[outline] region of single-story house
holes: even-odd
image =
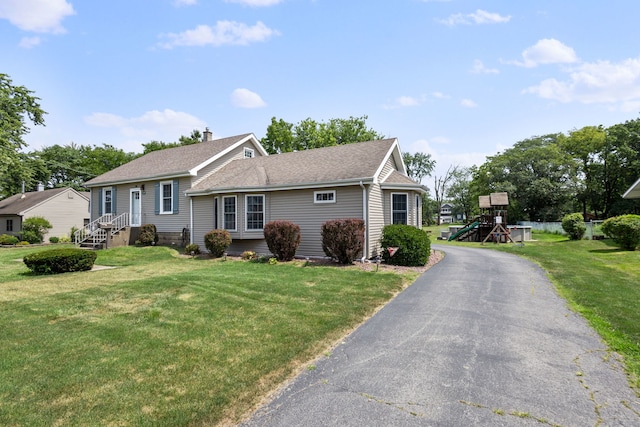
[[[189,242],[197,244],[204,250],[204,234],[213,229],[227,229],[234,240],[228,252],[235,255],[247,250],[269,254],[263,233],[264,224],[274,220],[288,220],[300,225],[302,237],[297,256],[322,257],[321,225],[329,219],[358,218],[365,220],[366,232],[364,256],[369,257],[381,252],[379,242],[383,225],[401,223],[422,227],[421,195],[428,190],[407,176],[398,142],[395,138],[271,155],[267,153],[252,133],[213,140],[207,129],[201,143],[152,152],[93,179],[85,183],[91,193],[91,229],[101,222],[126,223],[116,219],[128,217],[128,226],[135,227],[150,223],[155,225],[163,243],[178,243],[183,230],[188,230]]]
[[[24,220],[33,217],[43,217],[51,223],[52,227],[46,235],[45,239],[51,237],[61,237],[68,236],[72,228],[81,228],[89,222],[89,192],[79,192],[71,188],[57,188],[45,190],[43,186],[39,184],[38,191],[16,194],[0,201],[0,234],[19,235],[22,231],[22,224]]]
[[[626,199],[636,199],[640,198],[640,179],[638,179],[623,195],[622,197]]]

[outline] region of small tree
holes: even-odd
[[[33,244],[36,243],[42,243],[44,239],[44,235],[53,227],[49,221],[42,217],[30,217],[23,221],[22,228],[23,229],[22,236],[23,240]]]
[[[584,223],[584,219],[582,213],[572,213],[564,216],[562,220],[562,227],[564,231],[568,234],[571,240],[581,240],[586,232],[586,227]]]
[[[323,224],[321,229],[322,239],[322,247],[325,254],[343,264],[351,264],[358,256],[362,252],[364,245],[364,235],[365,227],[363,219],[340,219],[327,221]]]
[[[232,243],[232,239],[230,233],[226,230],[218,229],[214,229],[205,234],[204,238],[205,246],[210,253],[215,257],[221,257],[230,245]]]
[[[264,234],[267,245],[269,249],[276,257],[280,261],[289,261],[293,259],[301,240],[300,226],[289,221],[271,221],[264,226]]]
[[[640,215],[623,215],[616,217],[610,218],[604,221],[602,225],[602,229],[605,234],[610,237],[624,250],[635,250],[640,244]]]

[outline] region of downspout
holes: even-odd
[[[193,197],[189,197],[190,203],[190,221],[189,230],[190,228],[189,235],[189,243],[191,244],[195,243],[193,241],[193,226],[194,228],[193,219]]]
[[[362,196],[362,201],[363,205],[362,207],[364,224],[365,228],[365,240],[364,244],[362,262],[364,262],[368,255],[369,243],[368,215],[367,214],[367,190],[362,181],[361,180],[359,184],[363,191]]]

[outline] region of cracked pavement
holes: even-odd
[[[563,426],[640,426],[640,399],[629,386],[619,356],[610,351],[582,317],[570,311],[539,266],[518,257],[490,250],[434,245],[434,249],[445,251],[445,258],[426,272],[413,284],[336,346],[331,354],[314,361],[314,369],[306,370],[284,386],[242,426]]]

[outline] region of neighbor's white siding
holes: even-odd
[[[69,189],[48,199],[41,204],[25,212],[23,220],[33,217],[42,217],[48,220],[53,227],[49,230],[45,236],[45,242],[50,237],[69,237],[72,227],[82,228],[84,224],[84,220],[89,218],[89,201],[74,191]],[[14,221],[14,230],[21,224],[18,222]]]

